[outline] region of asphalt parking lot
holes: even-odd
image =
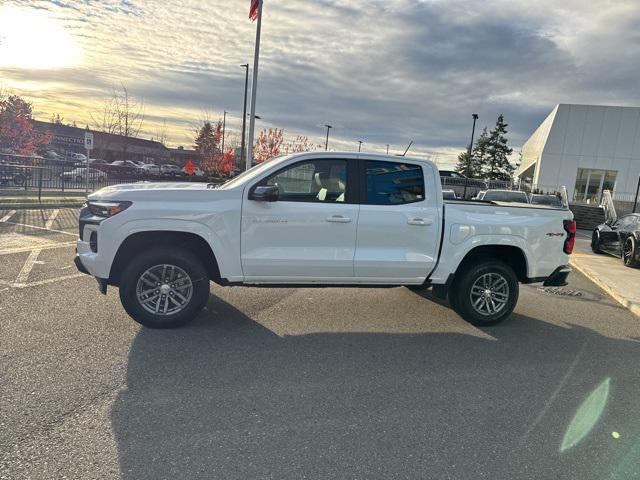
[[[567,288],[542,290],[536,286],[523,286],[517,312],[503,325],[480,330],[464,322],[441,301],[404,289],[267,289],[214,286],[206,310],[188,327],[171,332],[142,329],[125,315],[114,287],[102,297],[93,278],[78,274],[72,263],[77,227],[77,211],[59,210],[0,212],[0,479],[51,478],[108,479],[247,478],[621,479],[640,478],[638,455],[640,448],[640,321],[575,271]]]

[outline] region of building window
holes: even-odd
[[[579,168],[577,172],[576,181],[574,190],[573,201],[577,202],[594,203],[599,203],[604,190],[614,191],[617,174],[618,172],[614,170],[591,169]]]

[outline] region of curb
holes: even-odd
[[[630,311],[636,316],[640,317],[640,304],[630,301],[607,284],[601,281],[599,276],[589,268],[579,264],[575,259],[570,259],[570,265],[584,275],[615,300]]]
[[[84,203],[84,201],[80,202],[56,203],[18,203],[4,204],[0,203],[0,210],[9,210],[16,209],[14,210],[32,209],[36,210],[40,209],[63,208],[80,208]]]

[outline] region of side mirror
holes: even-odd
[[[272,186],[257,186],[250,195],[248,199],[258,201],[274,202],[278,200],[279,194],[279,190],[278,186],[274,185]]]

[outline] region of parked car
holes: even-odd
[[[60,176],[64,181],[74,181],[78,183],[86,181],[87,173],[87,167],[79,167],[72,170],[61,173]],[[107,174],[99,169],[89,168],[89,181],[94,182],[103,182],[107,180]]]
[[[160,167],[158,165],[152,164],[144,164],[141,168],[144,174],[148,176],[159,176],[161,173]]]
[[[101,293],[105,293],[108,285],[118,286],[123,307],[134,320],[150,328],[174,328],[194,318],[209,300],[210,279],[222,285],[267,286],[334,285],[433,288],[435,296],[448,297],[451,305],[463,318],[477,325],[493,325],[510,316],[518,300],[519,282],[563,286],[570,271],[568,263],[575,239],[575,223],[569,209],[523,208],[487,203],[452,202],[444,205],[437,166],[432,162],[404,157],[358,153],[311,153],[287,155],[264,163],[215,188],[205,183],[174,183],[125,184],[91,193],[86,207],[80,212],[76,262],[78,269],[97,278]]]
[[[526,192],[520,191],[511,190],[493,189],[489,189],[482,196],[481,200],[488,201],[508,202],[529,204],[529,198]]]
[[[67,159],[70,160],[82,162],[86,162],[87,158],[85,154],[72,152],[67,154]]]
[[[562,208],[563,206],[562,200],[556,195],[536,194],[531,195],[530,203],[536,205],[543,205],[558,208]]]
[[[640,266],[640,213],[633,213],[617,219],[608,221],[600,225],[594,229],[592,236],[591,246],[594,253],[608,253],[622,259],[625,266],[636,267]]]
[[[143,172],[138,165],[128,160],[125,161],[119,160],[110,163],[107,170],[110,175],[115,178],[122,179],[128,179],[140,177]]]
[[[454,200],[458,198],[454,190],[447,189],[443,189],[442,192],[444,201],[445,200]]]
[[[183,172],[181,168],[176,165],[170,164],[164,164],[160,166],[160,168],[161,174],[165,176],[179,176],[183,175]]]
[[[6,185],[23,186],[32,175],[31,168],[10,160],[0,159],[0,185]]]
[[[205,176],[205,172],[201,169],[198,167],[196,167],[193,172],[192,175],[194,176],[201,177]],[[186,167],[183,167],[182,170],[182,174],[186,176],[190,176],[190,174],[186,172]]]

